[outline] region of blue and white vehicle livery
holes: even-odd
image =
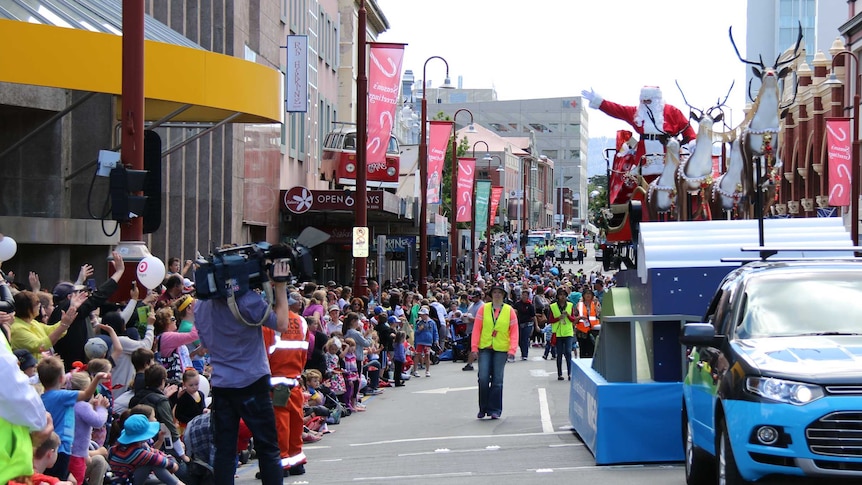
[[[782,475],[826,479],[831,483],[834,479],[862,480],[862,262],[850,260],[815,261],[753,262],[732,272],[724,278],[709,307],[703,323],[685,324],[680,341],[689,348],[689,367],[683,384],[682,431],[688,485],[712,483],[734,485]]]

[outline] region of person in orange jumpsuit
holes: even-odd
[[[303,414],[303,400],[302,391],[299,381],[307,359],[308,343],[306,339],[308,328],[306,321],[297,311],[302,306],[302,296],[295,292],[288,294],[288,302],[290,307],[288,328],[286,332],[277,332],[267,327],[263,327],[264,343],[268,353],[271,372],[271,383],[273,387],[273,402],[279,446],[285,476],[305,474],[306,457],[302,450]]]

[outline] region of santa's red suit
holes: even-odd
[[[640,136],[635,155],[636,160],[641,160],[641,174],[649,181],[662,172],[664,163],[664,147],[660,139],[661,135],[682,136],[682,145],[696,138],[696,133],[689,123],[689,119],[677,108],[663,103],[660,88],[649,86],[641,90],[641,100],[651,100],[650,106],[642,103],[638,106],[625,106],[605,100],[597,94],[584,92],[584,97],[590,100],[590,107],[596,108],[610,116],[627,122]]]
[[[289,315],[288,331],[280,333],[269,328],[262,326],[264,342],[268,352],[273,390],[273,403],[283,468],[288,469],[306,463],[306,457],[302,451],[303,415],[303,397],[299,380],[303,371],[307,359],[308,345],[306,338],[308,330],[305,319],[291,311]],[[284,403],[278,402],[285,397],[280,394],[290,388],[289,397]]]

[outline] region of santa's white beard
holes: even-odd
[[[637,126],[643,126],[644,133],[651,134],[662,134],[664,122],[663,115],[664,102],[659,99],[653,99],[648,109],[646,104],[639,103],[634,120]],[[652,119],[650,116],[650,111],[652,114]]]

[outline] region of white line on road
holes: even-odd
[[[469,386],[471,387],[449,388],[449,387],[433,389],[420,391],[415,391],[412,393],[431,394],[445,394],[449,392],[461,391],[470,390],[477,390],[479,386]]]
[[[387,476],[369,477],[357,477],[353,478],[353,481],[371,481],[394,480],[412,479],[435,478],[458,477],[473,476],[473,472],[456,472],[454,473],[419,474],[413,475]]]
[[[554,430],[551,420],[546,389],[544,388],[539,388],[538,391],[542,429],[543,433],[552,433]]]
[[[392,440],[387,440],[362,443],[351,443],[350,446],[375,446],[387,444],[408,443],[413,442],[436,441],[444,440],[477,439],[514,437],[545,436],[548,434],[560,435],[567,434],[572,435],[572,430],[558,431],[550,433],[526,433],[504,434],[473,435],[461,436],[443,436],[419,438],[411,438]]]

